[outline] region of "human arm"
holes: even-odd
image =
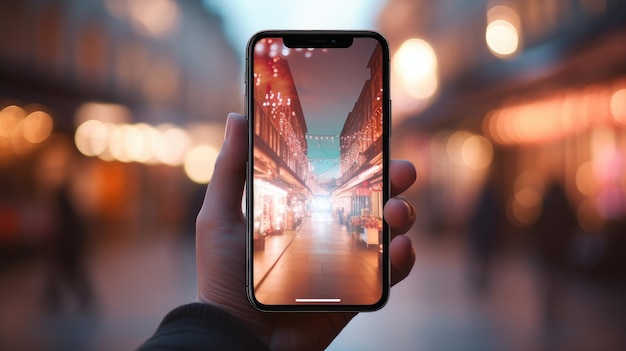
[[[315,312],[299,313],[264,313],[253,308],[247,300],[245,283],[246,275],[246,222],[241,210],[241,201],[246,180],[246,172],[248,129],[246,118],[237,114],[229,114],[224,142],[215,165],[215,170],[196,223],[196,251],[199,288],[198,297],[201,302],[214,306],[231,315],[252,331],[268,348],[278,350],[324,349],[356,314],[352,312],[346,313]],[[384,206],[384,217],[391,228],[390,256],[391,262],[391,283],[395,284],[406,277],[414,264],[415,258],[410,239],[404,235],[411,227],[415,219],[415,211],[412,205],[399,195],[414,183],[416,177],[415,170],[411,162],[394,160],[390,162],[391,198]]]

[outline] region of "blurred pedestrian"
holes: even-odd
[[[470,282],[474,291],[481,294],[486,292],[489,287],[489,278],[493,260],[498,244],[501,235],[503,218],[503,207],[499,198],[492,178],[489,178],[485,183],[477,199],[475,210],[470,221],[468,231],[469,263],[468,267]]]
[[[544,327],[550,329],[556,326],[562,317],[565,301],[570,255],[577,226],[577,216],[561,184],[554,180],[546,189],[542,202],[542,212],[535,224],[534,233],[534,251],[538,266],[538,275],[541,280],[539,285]]]
[[[73,151],[71,147],[61,140],[53,140],[40,158],[37,171],[37,175],[40,188],[40,197],[46,206],[45,223],[43,227],[45,242],[45,250],[47,267],[44,291],[44,303],[47,311],[54,314],[61,312],[64,307],[65,298],[64,293],[69,293],[74,296],[81,311],[90,311],[93,307],[93,294],[85,263],[86,246],[87,244],[86,229],[81,215],[71,193],[71,175]]]

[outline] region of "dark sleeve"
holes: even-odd
[[[137,350],[143,351],[154,350],[269,350],[254,333],[233,316],[211,305],[200,303],[193,303],[178,307],[166,315],[154,335]]]

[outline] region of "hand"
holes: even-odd
[[[282,313],[278,312],[266,313],[258,311],[251,306],[246,296],[246,222],[241,210],[241,203],[246,177],[246,164],[248,149],[248,131],[247,121],[242,115],[230,114],[227,121],[225,139],[215,165],[215,170],[196,222],[196,251],[200,301],[216,306],[233,315],[249,326],[270,349],[281,350],[324,349],[357,313]],[[402,235],[410,229],[415,219],[415,211],[412,205],[398,195],[412,185],[416,177],[414,166],[410,162],[393,160],[390,164],[391,195],[396,197],[390,199],[384,206],[384,218],[392,228],[390,250],[392,284],[399,282],[408,275],[415,261],[415,255],[409,238]]]

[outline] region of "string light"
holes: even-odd
[[[254,98],[261,110],[260,123],[269,123],[280,135],[278,144],[268,138],[267,143],[273,143],[271,147],[276,148],[279,143],[284,143],[288,148],[281,155],[285,161],[296,160],[295,170],[310,188],[315,187],[314,177],[306,172],[318,168],[317,175],[328,172],[338,166],[343,171],[352,169],[355,164],[362,165],[364,161],[364,152],[373,147],[379,149],[383,123],[382,102],[383,90],[376,79],[377,73],[372,71],[372,80],[366,81],[360,98],[355,105],[355,108],[347,118],[344,131],[341,135],[305,134],[307,128],[303,118],[298,95],[286,60],[281,59],[288,55],[303,55],[308,58],[316,51],[312,48],[288,50],[280,39],[267,38],[259,41],[255,48],[254,83],[257,88]],[[323,152],[331,147],[325,143],[334,143],[339,140],[339,154],[331,157],[318,157],[314,154],[309,158],[308,148],[316,145]],[[335,145],[332,150],[338,150]]]
[[[260,87],[257,91],[262,91],[264,86],[266,91],[254,97],[260,104],[269,122],[274,125],[288,149],[289,157],[295,159],[298,164],[303,165],[307,163],[307,146],[305,134],[306,125],[299,125],[298,115],[302,113],[299,107],[298,98],[293,82],[287,79],[280,78],[290,76],[287,62],[281,59],[279,54],[290,54],[279,39],[261,39],[255,49],[256,57],[254,71],[255,86]]]

